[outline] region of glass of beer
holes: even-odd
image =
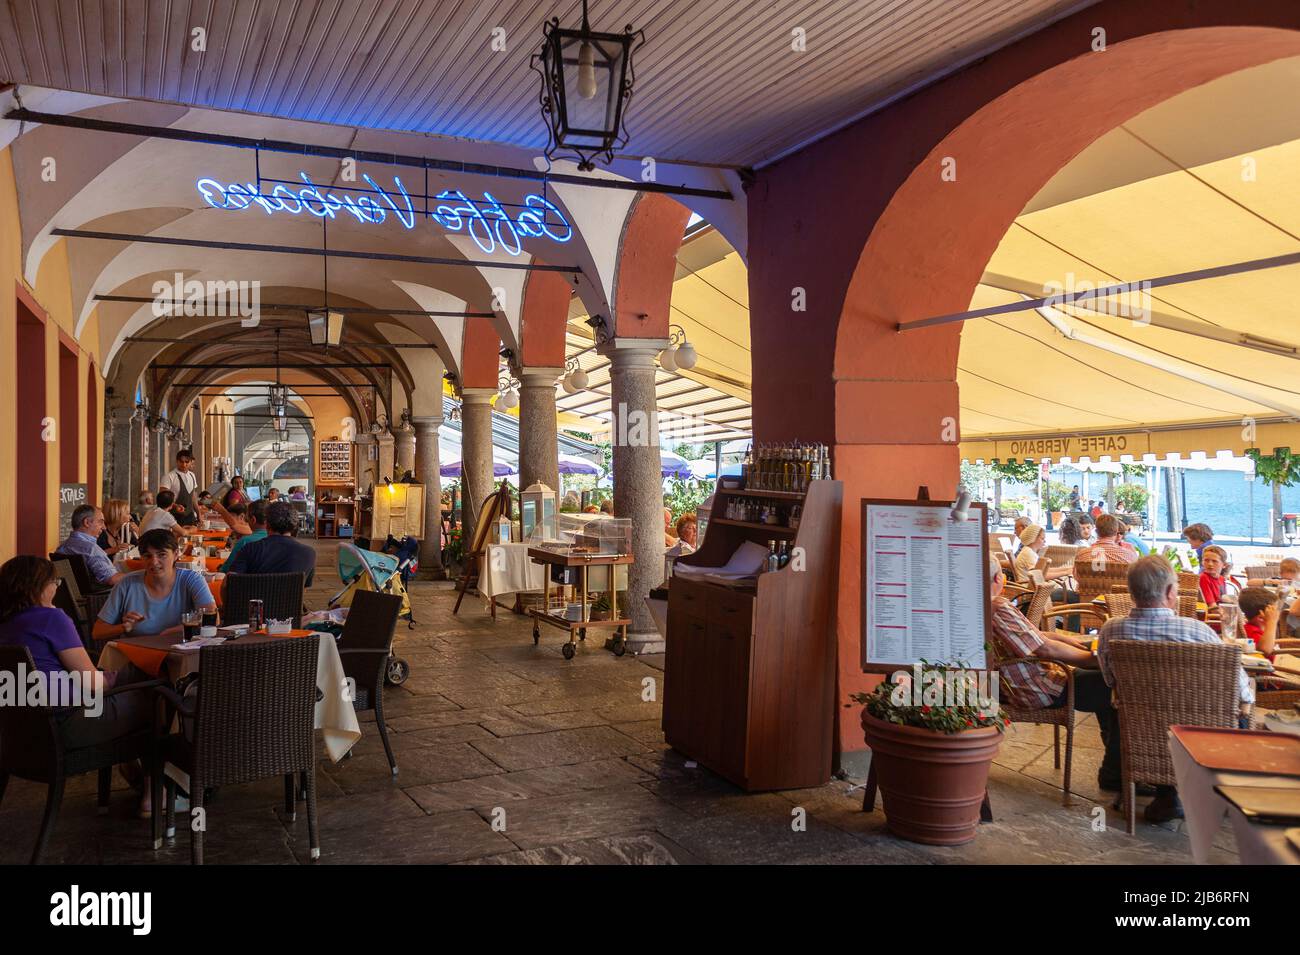
[[[199,632],[203,621],[203,614],[197,610],[193,610],[185,613],[182,618],[182,622],[184,631],[184,640],[187,641],[194,639],[199,636]]]

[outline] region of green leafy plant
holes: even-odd
[[[458,525],[452,528],[449,534],[445,551],[446,561],[450,563],[463,564],[465,553],[462,528]]]
[[[1115,497],[1118,510],[1128,514],[1140,514],[1144,512],[1149,496],[1147,489],[1143,485],[1133,484],[1120,484],[1115,487]]]
[[[1266,454],[1258,448],[1247,448],[1245,453],[1254,463],[1256,476],[1272,487],[1273,509],[1272,546],[1282,546],[1284,542],[1282,488],[1292,486],[1300,479],[1300,455],[1295,454],[1288,448],[1275,448],[1272,454]]]
[[[902,671],[867,693],[854,694],[851,698],[864,705],[867,713],[882,721],[949,734],[985,727],[997,727],[1000,731],[1011,722],[995,701],[980,698],[976,671],[965,668],[960,662],[953,666],[941,665],[923,661],[910,672]],[[914,676],[919,676],[921,685],[917,687]]]
[[[695,479],[672,478],[664,495],[664,506],[670,509],[674,521],[684,514],[696,512],[701,504],[713,493],[713,482]]]
[[[1019,462],[1010,461],[993,463],[988,466],[998,476],[1004,479],[1011,480],[1019,483],[1028,484],[1035,482],[1038,478],[1039,468],[1037,464],[1032,462]]]
[[[1070,487],[1061,482],[1049,480],[1046,484],[1045,491],[1045,498],[1048,509],[1054,512],[1064,510],[1068,504],[1070,492]]]

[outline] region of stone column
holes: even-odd
[[[421,576],[437,579],[446,577],[441,554],[441,498],[439,442],[439,429],[444,419],[440,416],[414,417],[416,478],[424,484],[424,525],[419,557]]]
[[[104,469],[104,485],[106,497],[126,499],[133,510],[136,503],[139,480],[137,475],[133,489],[132,474],[139,472],[138,422],[132,421],[133,405],[123,402],[115,402],[106,409],[105,418],[103,457]]]
[[[479,508],[494,488],[491,399],[497,392],[493,388],[465,388],[462,394],[462,487],[464,491],[463,517],[462,522],[466,549],[472,541]]]
[[[615,517],[632,519],[634,564],[628,570],[628,589],[619,608],[633,620],[628,633],[628,649],[635,653],[664,651],[664,643],[644,602],[650,590],[662,582],[664,571],[664,535],[662,482],[655,386],[657,354],[669,345],[666,339],[618,339],[598,346],[597,351],[610,359],[611,386],[614,506]]]
[[[373,472],[374,465],[369,456],[369,450],[375,443],[374,437],[369,434],[356,434],[354,441],[355,446],[354,459],[354,481],[358,494],[363,494],[367,491],[372,489],[376,479]]]
[[[521,382],[519,427],[520,445],[520,489],[524,490],[534,483],[543,483],[559,494],[559,481],[555,382],[564,373],[564,368],[524,368],[520,375]]]
[[[416,444],[416,428],[400,428],[394,431],[395,453],[395,472],[392,476],[395,481],[408,470],[415,474],[417,449]]]

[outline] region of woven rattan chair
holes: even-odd
[[[1279,578],[1281,573],[1281,563],[1268,563],[1270,564],[1247,566],[1243,572],[1248,580],[1266,580]]]
[[[98,807],[101,812],[107,812],[113,766],[140,758],[147,767],[152,765],[152,731],[147,725],[139,732],[90,746],[70,748],[65,745],[61,726],[75,714],[75,708],[20,706],[0,706],[0,803],[10,776],[48,785],[46,806],[30,863],[37,864],[45,851],[61,805],[67,778],[94,771],[98,773]],[[0,646],[0,673],[12,674],[16,682],[21,672],[32,673],[36,669],[27,647]],[[148,690],[161,685],[161,680],[115,687],[106,691],[103,698],[133,691]]]
[[[1127,575],[1128,565],[1120,563],[1107,563],[1075,562],[1073,575],[1078,585],[1077,589],[1080,603],[1087,603],[1098,597],[1112,592],[1114,586],[1123,585],[1127,589]]]
[[[1045,583],[1037,587],[1030,596],[1025,607],[1020,608],[1031,625],[1037,628],[1042,628],[1044,615],[1051,607],[1051,596],[1055,585]]]
[[[53,562],[67,562],[71,568],[81,594],[85,596],[98,593],[107,594],[112,590],[111,586],[102,584],[93,578],[83,556],[79,554],[66,554],[55,551],[48,554],[49,559]]]
[[[1062,801],[1064,806],[1070,805],[1070,791],[1075,721],[1074,698],[1074,675],[1072,667],[1061,665],[1067,675],[1067,692],[1065,705],[1054,708],[1036,708],[1015,706],[1009,703],[1011,696],[1001,675],[1004,669],[1017,664],[1043,665],[1045,661],[1035,657],[1022,657],[1002,658],[994,654],[993,664],[999,670],[999,678],[1002,682],[1000,695],[1002,707],[1007,717],[1014,722],[1032,723],[1036,725],[1049,725],[1053,726],[1054,752],[1054,768],[1062,769],[1061,740],[1061,729],[1065,728],[1065,748]]]
[[[314,713],[317,696],[317,662],[319,634],[304,637],[203,647],[200,653],[196,695],[183,698],[166,686],[158,690],[192,727],[192,741],[184,732],[167,736],[159,742],[160,758],[189,774],[191,813],[202,812],[206,788],[241,784],[275,776],[284,776],[287,815],[295,816],[295,783],[300,777],[306,796],[311,859],[320,858],[316,813]],[[166,786],[166,835],[175,835],[175,782],[160,772],[153,775],[153,806],[160,807]],[[204,827],[191,827],[191,861],[202,864]],[[153,816],[153,848],[162,848],[161,813],[156,810]]]
[[[1104,596],[1107,616],[1111,618],[1127,617],[1133,608],[1134,604],[1133,598],[1127,593],[1111,593]]]
[[[224,624],[248,624],[248,600],[253,599],[262,599],[265,619],[279,619],[292,618],[294,628],[300,627],[303,607],[304,574],[300,573],[283,573],[279,574],[233,574],[226,577],[223,600],[222,619]]]
[[[1199,595],[1199,574],[1194,572],[1177,571],[1178,583],[1178,589],[1180,593],[1189,593]]]
[[[1122,794],[1129,835],[1136,832],[1135,786],[1139,782],[1172,786],[1177,784],[1168,745],[1168,728],[1173,725],[1188,725],[1237,728],[1239,706],[1238,673],[1241,663],[1241,649],[1234,644],[1125,640],[1111,640],[1108,645],[1108,661],[1115,679],[1115,696],[1119,709],[1122,756]]]
[[[398,770],[388,737],[383,706],[384,677],[397,622],[401,609],[400,596],[369,591],[358,591],[353,598],[338,645],[345,675],[353,684],[353,704],[356,711],[374,710],[378,729],[393,776],[398,775]]]

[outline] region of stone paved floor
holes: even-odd
[[[401,774],[391,778],[373,722],[365,722],[353,757],[336,766],[323,759],[317,778],[323,863],[1191,863],[1186,836],[1177,828],[1140,824],[1136,837],[1126,836],[1121,818],[1094,786],[1100,743],[1090,716],[1076,734],[1073,806],[1061,807],[1049,728],[1017,726],[1004,742],[989,781],[995,822],[982,826],[973,844],[949,850],[898,841],[885,831],[882,815],[861,813],[861,791],[840,780],[810,790],[748,795],[703,768],[691,768],[662,741],[660,704],[642,701],[643,680],[652,679],[662,699],[662,657],[618,658],[597,646],[584,646],[572,662],[561,658],[561,632],[548,630],[535,648],[525,619],[500,611],[495,625],[477,600],[468,598],[456,617],[450,585],[418,582],[412,588],[418,628],[399,627],[398,648],[413,672],[405,685],[388,691],[385,708]],[[71,782],[47,861],[91,863],[187,863],[186,833],[156,854],[149,849],[148,823],[135,817],[136,799],[118,777],[108,818],[94,813],[94,775]],[[221,791],[208,814],[207,861],[283,864],[304,861],[307,851],[305,811],[292,823],[282,815],[282,782],[277,779]],[[45,788],[14,779],[0,808],[0,863],[26,862],[39,822]],[[332,546],[323,543],[321,565],[307,604],[320,608],[337,588]],[[1214,861],[1236,861],[1231,835],[1224,830]],[[1105,806],[1106,831],[1094,831],[1093,806]],[[806,809],[806,831],[792,831],[794,808]],[[504,832],[491,824],[504,815]]]

